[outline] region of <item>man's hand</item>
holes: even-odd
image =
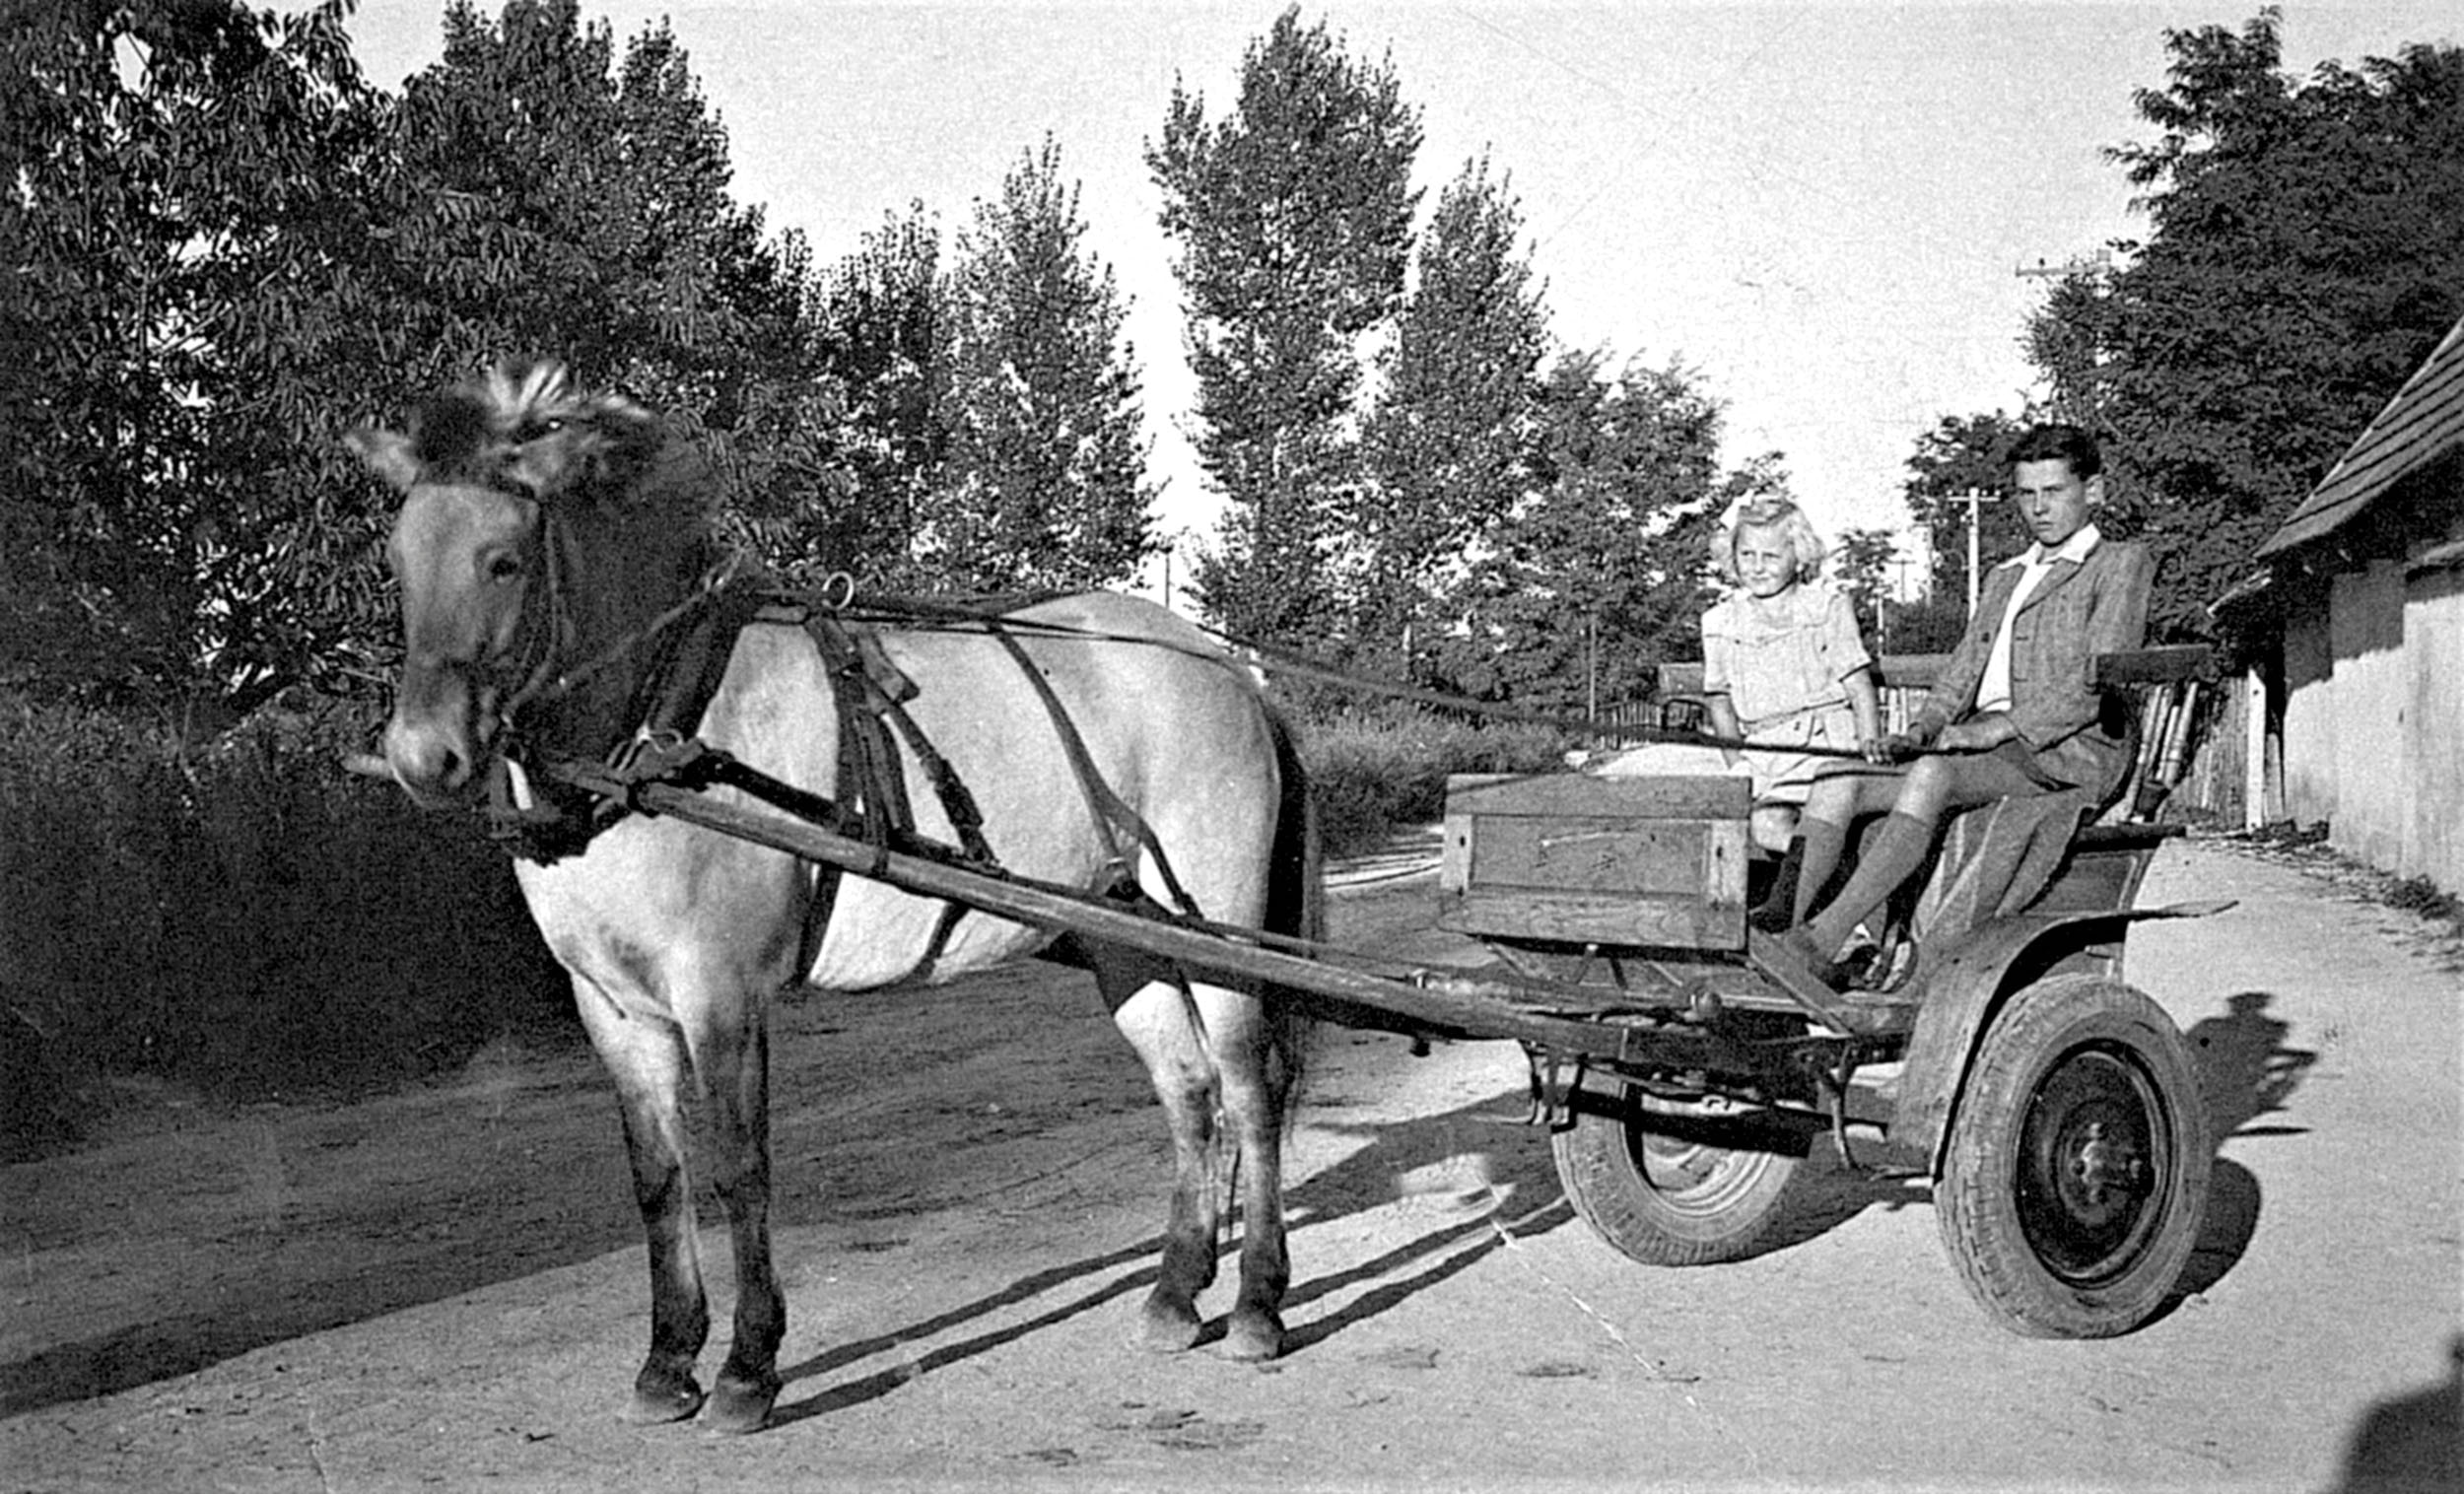
[[[1991,751],[2013,735],[2008,727],[2007,718],[1999,715],[1989,715],[1970,720],[1953,723],[1945,727],[1936,738],[1934,746],[1941,751],[1970,753]]]
[[[1879,765],[1892,765],[1917,756],[1924,750],[1925,742],[1914,733],[1897,732],[1871,739],[1861,744],[1861,751],[1866,761]]]

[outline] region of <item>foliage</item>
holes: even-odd
[[[0,295],[0,329],[13,353],[0,384],[8,461],[0,524],[8,543],[7,651],[18,683],[111,697],[194,688],[259,698],[284,678],[349,669],[355,650],[344,617],[373,599],[355,565],[375,527],[367,505],[343,487],[339,452],[300,449],[298,436],[388,351],[373,311],[366,264],[386,172],[383,106],[349,58],[340,3],[278,21],[215,3],[15,0],[0,28],[0,93],[9,100],[0,148],[15,195],[0,227],[13,272]]]
[[[845,393],[849,435],[843,449],[856,501],[840,509],[817,542],[823,564],[883,587],[911,587],[923,581],[919,560],[933,495],[941,485],[948,441],[944,392],[948,378],[947,332],[937,226],[922,202],[861,237],[858,249],[823,274],[817,294],[822,366]]]
[[[1561,357],[1542,382],[1533,490],[1486,532],[1454,602],[1458,622],[1442,645],[1439,672],[1475,697],[1507,697],[1534,706],[1586,708],[1596,702],[1650,695],[1658,662],[1699,657],[1699,615],[1705,602],[1709,537],[1727,504],[1746,491],[1776,483],[1766,467],[1723,477],[1718,464],[1719,405],[1697,389],[1687,370],[1629,366],[1612,380],[1602,374],[1597,353]]]
[[[1888,570],[1896,555],[1896,544],[1889,530],[1854,528],[1841,531],[1833,544],[1831,561],[1827,568],[1838,590],[1847,597],[1861,626],[1867,630],[1870,642],[1882,632],[1882,607],[1890,592]]]
[[[0,995],[13,1026],[33,1035],[44,1072],[59,1090],[91,1093],[109,1076],[160,1075],[223,1094],[320,1093],[416,1077],[458,1061],[497,1034],[565,1031],[566,986],[519,904],[508,864],[467,823],[422,815],[392,786],[345,778],[336,766],[340,747],[366,741],[366,710],[318,703],[263,711],[219,738],[147,713],[43,706],[0,695],[0,893],[12,915],[0,923]]]
[[[1944,417],[1934,430],[1921,435],[1905,465],[1909,474],[1902,493],[1929,554],[1928,594],[1937,599],[1955,601],[1963,610],[1969,582],[1968,552],[1971,509],[1964,496],[1973,491],[1985,497],[1974,509],[1980,566],[1987,568],[2028,544],[2031,538],[2018,512],[2000,501],[2010,487],[2010,471],[2004,453],[2026,428],[2026,423],[1998,411],[1989,414]]]
[[[1546,315],[1527,258],[1520,255],[1521,216],[1503,182],[1491,182],[1485,159],[1472,163],[1444,189],[1419,244],[1414,284],[1401,310],[1395,340],[1381,355],[1382,388],[1361,434],[1366,480],[1353,491],[1344,534],[1356,551],[1347,580],[1355,657],[1403,677],[1417,673],[1412,656],[1426,647],[1441,597],[1475,537],[1503,518],[1528,487],[1540,400],[1538,371],[1547,345]]]
[[[998,201],[977,201],[972,227],[959,234],[946,296],[950,327],[948,446],[933,534],[938,573],[964,590],[1091,587],[1129,577],[1155,547],[1136,367],[1120,340],[1126,310],[1110,269],[1086,251],[1077,185],[1061,181],[1058,146],[1049,138],[1006,175]]]
[[[1542,725],[1479,723],[1402,701],[1362,705],[1355,703],[1302,714],[1300,749],[1317,809],[1324,852],[1332,858],[1375,849],[1399,829],[1431,824],[1442,816],[1447,777],[1459,773],[1537,773],[1562,770],[1564,753],[1576,741],[1560,731]]]
[[[445,11],[446,56],[394,100],[368,88],[349,54],[340,0],[291,18],[258,18],[225,0],[146,0],[136,5],[30,5],[0,44],[12,100],[6,142],[21,200],[6,222],[15,275],[0,306],[12,344],[30,350],[5,382],[11,467],[0,528],[11,541],[9,626],[20,682],[105,695],[196,693],[243,710],[297,681],[363,689],[389,656],[392,619],[376,561],[384,502],[334,440],[352,420],[392,415],[411,397],[508,354],[559,353],[594,380],[622,381],[654,402],[683,410],[728,472],[756,465],[730,446],[748,431],[775,441],[788,423],[777,391],[807,385],[800,242],[766,243],[758,214],[727,202],[725,145],[663,26],[636,38],[618,69],[605,27],[581,28],[574,0],[515,0],[493,27],[460,2]]]
[[[842,394],[820,363],[812,320],[809,255],[799,235],[766,238],[761,210],[732,203],[725,131],[710,114],[683,51],[664,23],[644,30],[619,52],[605,24],[582,24],[575,0],[512,0],[493,24],[461,0],[446,8],[444,59],[407,85],[397,134],[408,196],[393,207],[401,276],[391,312],[440,351],[413,386],[419,394],[502,357],[553,353],[588,383],[619,386],[670,416],[701,444],[726,486],[731,519],[765,557],[788,569],[852,500]]]
[[[1403,102],[1390,61],[1367,67],[1350,60],[1322,24],[1303,30],[1295,7],[1245,51],[1239,100],[1230,115],[1209,123],[1202,99],[1176,83],[1161,139],[1147,143],[1144,159],[1163,196],[1160,226],[1180,244],[1173,268],[1187,298],[1189,358],[1198,382],[1197,446],[1200,463],[1227,503],[1218,551],[1199,558],[1194,585],[1209,613],[1234,633],[1271,642],[1304,643],[1326,637],[1338,611],[1328,575],[1339,501],[1358,476],[1348,425],[1362,374],[1357,341],[1390,319],[1402,295],[1417,194],[1407,179],[1421,137],[1416,110]]]
[[[2167,86],[2138,94],[2138,109],[2158,137],[2111,153],[2144,197],[2152,228],[2146,243],[2121,243],[2122,268],[2075,275],[2060,284],[2030,331],[2031,358],[2053,382],[2055,414],[2090,425],[2105,439],[2117,527],[2143,530],[2162,564],[2151,628],[2164,635],[2205,632],[2207,607],[2236,579],[2256,548],[2326,472],[2343,449],[2464,311],[2464,48],[2416,44],[2352,69],[2331,61],[2300,82],[2280,72],[2279,12],[2269,8],[2243,26],[2168,33]]]

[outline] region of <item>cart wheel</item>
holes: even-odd
[[[1578,1112],[1570,1128],[1555,1132],[1551,1141],[1561,1185],[1580,1216],[1620,1253],[1647,1264],[1674,1266],[1712,1264],[1745,1257],[1787,1210],[1787,1194],[1802,1159],[1777,1152],[1725,1147],[1652,1132],[1632,1117]],[[1701,1107],[1636,1095],[1633,1102],[1644,1110],[1677,1117],[1699,1117]]]
[[[2195,1245],[2212,1159],[2185,1043],[2170,1018],[2146,994],[2122,983],[2094,976],[2065,976],[2018,990],[1989,1026],[1952,1120],[1936,1200],[1946,1248],[1970,1292],[2003,1325],[2027,1336],[2087,1338],[2120,1335],[2145,1323],[2167,1300]]]

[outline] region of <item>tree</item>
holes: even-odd
[[[1391,317],[1402,294],[1417,196],[1408,176],[1421,137],[1416,110],[1403,103],[1390,61],[1369,67],[1352,62],[1322,24],[1304,30],[1289,8],[1245,51],[1239,100],[1231,115],[1210,124],[1202,101],[1176,82],[1161,139],[1146,144],[1145,161],[1164,197],[1159,223],[1180,247],[1173,266],[1186,298],[1189,354],[1198,383],[1197,447],[1201,466],[1228,502],[1218,549],[1197,566],[1196,587],[1207,611],[1237,634],[1288,643],[1313,641],[1331,630],[1337,606],[1326,577],[1337,506],[1356,477],[1356,453],[1348,433],[1362,371],[1357,342]]]
[[[2137,95],[2138,109],[2159,137],[2111,153],[2144,197],[2152,229],[2146,243],[2121,243],[2122,267],[2066,279],[2030,328],[2030,356],[2054,385],[2056,411],[2088,424],[2107,441],[2111,525],[2144,531],[2162,564],[2151,627],[2172,635],[2206,631],[2206,607],[2237,578],[2255,548],[2322,477],[2347,444],[2464,311],[2464,48],[2416,44],[2353,70],[2330,62],[2299,83],[2280,72],[2279,12],[2267,9],[2236,33],[2218,26],[2168,34],[2168,85]]]
[[[1932,596],[1963,604],[1968,585],[1970,506],[1963,496],[1973,491],[1985,497],[1974,509],[1979,563],[1987,566],[2028,542],[2030,536],[2016,512],[1999,501],[2009,488],[2009,469],[2004,454],[2025,428],[2025,423],[1997,411],[1990,414],[1944,417],[1934,430],[1918,437],[1915,452],[1904,463],[1909,475],[1903,487],[1904,499],[1928,549],[1928,591]]]
[[[972,226],[958,235],[947,294],[950,334],[946,469],[932,523],[938,573],[966,590],[1092,587],[1129,578],[1155,546],[1136,368],[1121,337],[1125,311],[1111,269],[1086,252],[1076,185],[1061,183],[1058,146],[1049,138],[1007,173],[997,201],[977,201]]]
[[[1540,706],[1562,707],[1649,694],[1659,662],[1699,657],[1699,616],[1705,602],[1710,536],[1728,503],[1775,481],[1760,464],[1724,478],[1717,463],[1721,407],[1696,389],[1689,372],[1629,366],[1612,380],[1603,375],[1598,353],[1560,357],[1542,382],[1535,488],[1484,535],[1457,601],[1460,621],[1446,639],[1441,666],[1457,689]]]
[[[1889,595],[1889,569],[1898,547],[1887,529],[1851,528],[1842,531],[1835,542],[1830,570],[1838,590],[1847,598],[1871,645],[1879,645],[1885,632],[1884,607]]]
[[[444,60],[407,86],[400,129],[412,198],[399,204],[412,250],[402,261],[416,283],[403,289],[454,361],[442,377],[515,352],[556,354],[588,382],[620,384],[651,406],[675,413],[709,445],[723,445],[764,384],[807,381],[813,373],[806,310],[806,251],[798,236],[767,240],[761,211],[732,203],[726,132],[710,114],[684,52],[664,23],[644,30],[618,54],[606,24],[582,25],[576,0],[511,0],[492,24],[464,0],[445,9]]]
[[[1414,283],[1399,316],[1395,340],[1382,354],[1383,387],[1361,434],[1366,481],[1355,490],[1345,530],[1355,551],[1351,629],[1358,657],[1410,673],[1414,648],[1425,645],[1435,601],[1476,535],[1505,515],[1528,486],[1540,400],[1538,372],[1547,344],[1546,314],[1529,263],[1522,253],[1520,209],[1482,160],[1471,162],[1443,192],[1419,245]]]
[[[8,458],[0,530],[10,552],[0,618],[14,680],[52,691],[108,697],[192,691],[248,702],[303,674],[346,668],[352,652],[332,620],[375,601],[354,564],[371,537],[371,518],[347,498],[342,453],[303,444],[330,429],[327,412],[381,349],[360,266],[380,219],[371,188],[386,178],[381,106],[349,58],[341,3],[277,21],[219,3],[11,3],[0,23],[0,94],[9,101],[0,146],[13,196],[0,225],[13,274],[0,294],[0,329],[12,354],[0,380]]]
[[[816,541],[825,565],[883,587],[911,587],[928,579],[923,550],[934,497],[942,488],[948,441],[944,396],[948,375],[948,330],[937,227],[922,202],[913,202],[904,217],[890,216],[821,279],[818,312],[821,363],[845,397],[845,429],[839,444],[856,501],[838,511]]]
[[[349,55],[343,0],[290,18],[257,17],[224,0],[17,5],[0,39],[15,210],[0,222],[17,272],[0,296],[0,327],[31,355],[7,371],[10,475],[0,529],[11,550],[6,624],[33,645],[18,676],[99,693],[199,692],[242,710],[293,683],[363,689],[379,679],[396,628],[377,557],[386,500],[340,447],[337,433],[510,354],[561,354],[592,381],[621,382],[671,410],[734,472],[782,435],[783,391],[809,385],[800,242],[767,243],[758,215],[727,203],[724,144],[664,27],[637,38],[618,77],[605,27],[582,31],[573,0],[514,0],[495,27],[458,2],[446,11],[446,57],[394,100],[367,87]]]

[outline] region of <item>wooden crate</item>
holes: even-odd
[[[1458,775],[1450,778],[1440,866],[1440,927],[1480,937],[1726,950],[1744,948],[1750,790],[1745,778],[1716,776],[1614,779],[1576,774],[1540,776]]]

